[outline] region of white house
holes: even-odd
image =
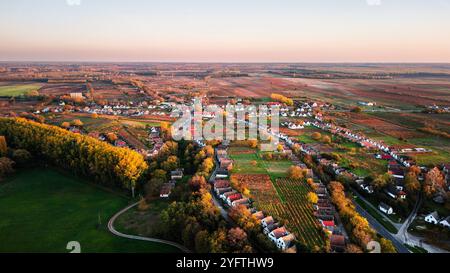
[[[450,228],[450,216],[448,216],[448,217],[444,219],[439,222],[440,224],[441,225],[445,227]]]
[[[274,222],[274,220],[272,216],[267,216],[269,217],[264,218],[261,222],[262,227],[264,228],[268,226],[273,224]]]
[[[295,240],[295,236],[292,234],[290,234],[283,237],[279,238],[278,237],[277,243],[277,247],[280,249],[285,250],[292,246],[292,244]]]
[[[277,243],[278,239],[282,237],[287,236],[289,233],[286,229],[285,227],[280,227],[282,228],[278,228],[269,233],[268,238],[269,236],[269,239],[276,243]]]
[[[426,216],[424,220],[428,223],[434,224],[438,224],[439,222],[439,216],[437,212],[436,211],[432,213],[431,213]]]
[[[390,215],[394,213],[394,212],[392,207],[384,203],[380,203],[379,208],[379,210],[388,215]]]

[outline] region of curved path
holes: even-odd
[[[117,218],[124,213],[130,209],[138,205],[139,201],[123,209],[117,213],[109,220],[108,225],[108,230],[115,235],[119,237],[135,240],[145,241],[159,243],[169,245],[174,247],[186,253],[190,253],[190,250],[189,250],[185,247],[179,244],[173,242],[155,238],[151,238],[124,234],[118,231],[114,228],[114,223]]]

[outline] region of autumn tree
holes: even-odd
[[[332,142],[331,137],[326,135],[327,136],[323,136],[322,141],[323,143],[327,144],[331,144]]]
[[[307,198],[309,202],[313,204],[317,204],[317,203],[319,199],[316,193],[310,192],[307,194]]]
[[[425,182],[424,185],[423,189],[425,194],[429,197],[433,195],[434,193],[438,191],[442,191],[445,185],[445,179],[441,171],[436,167],[435,167],[426,174]]]
[[[24,149],[17,149],[13,151],[12,155],[12,159],[19,165],[23,166],[30,161],[32,157],[31,153]]]
[[[15,163],[15,162],[10,159],[6,157],[1,157],[0,160],[0,178],[1,178],[13,172],[14,171],[13,167]]]
[[[72,121],[72,125],[78,127],[82,127],[84,125],[82,121],[78,119],[76,119]]]
[[[292,179],[299,180],[304,178],[306,174],[307,171],[298,166],[291,166],[288,170],[288,177]]]
[[[314,132],[311,136],[313,140],[318,141],[322,138],[322,137],[321,133],[317,132]]]
[[[405,187],[408,192],[414,193],[420,190],[421,186],[420,182],[418,181],[417,176],[414,172],[411,171],[407,173],[405,177]]]
[[[171,171],[176,170],[179,166],[180,163],[178,157],[176,156],[169,156],[166,161],[164,161],[161,165],[162,169],[163,169],[166,171]]]
[[[380,175],[379,175],[373,180],[372,185],[373,185],[375,189],[380,190],[388,186],[392,181],[392,176],[388,173]]]
[[[392,242],[393,241],[388,240],[384,238],[381,238],[379,242],[380,244],[382,253],[397,253],[396,249]]]
[[[63,122],[62,124],[61,122],[61,127],[65,129],[69,129],[71,125],[69,122]]]
[[[110,132],[106,134],[106,139],[111,143],[113,143],[118,140],[118,136],[114,133],[112,132]]]
[[[6,140],[5,136],[0,136],[0,156],[6,156],[8,151],[8,149]]]

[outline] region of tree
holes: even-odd
[[[297,166],[291,166],[288,170],[288,177],[292,179],[299,180],[304,178],[305,176],[306,170],[303,170],[301,167]]]
[[[429,171],[426,175],[424,186],[424,190],[423,188],[425,194],[430,197],[431,196],[437,191],[442,191],[445,185],[445,179],[441,171],[436,167]]]
[[[27,150],[23,149],[17,149],[13,151],[12,158],[18,165],[23,165],[27,163],[31,160],[32,156]]]
[[[209,253],[211,248],[210,244],[209,235],[208,231],[204,230],[200,231],[195,235],[195,249],[197,253]]]
[[[70,124],[69,122],[63,122],[61,125],[61,127],[65,129],[69,129],[71,125]]]
[[[397,253],[396,249],[393,244],[392,241],[388,240],[384,238],[381,238],[380,242],[381,248],[382,253]]]
[[[313,204],[317,204],[319,199],[316,193],[310,192],[307,195],[308,201]]]
[[[354,107],[351,111],[351,112],[356,113],[361,113],[362,112],[362,108],[360,107]]]
[[[118,140],[118,136],[114,133],[113,132],[109,132],[108,134],[107,132],[106,139],[111,143],[113,143]]]
[[[392,177],[389,173],[385,173],[387,174],[379,175],[374,179],[372,183],[375,188],[375,189],[380,190],[384,188],[390,183],[392,182]]]
[[[161,164],[162,169],[163,169],[166,171],[171,171],[176,170],[179,166],[179,160],[177,156],[169,156],[168,159]]]
[[[145,195],[147,200],[150,200],[155,197],[159,196],[162,185],[166,182],[162,179],[157,177],[154,177],[147,182],[145,186]]]
[[[92,119],[98,119],[99,117],[99,115],[97,113],[93,113],[91,116]]]
[[[82,121],[78,119],[76,119],[72,121],[72,125],[78,127],[82,127],[84,125]]]
[[[420,182],[419,182],[415,173],[410,171],[407,174],[405,177],[405,187],[408,192],[414,193],[420,190],[421,187]]]
[[[5,136],[0,136],[0,156],[6,156],[8,151],[8,149],[6,140]]]
[[[322,141],[323,143],[327,144],[331,144],[332,142],[331,137],[326,135],[327,136],[323,136]]]
[[[14,171],[13,167],[15,162],[10,159],[6,157],[1,157],[0,160],[0,178],[13,172]]]
[[[318,132],[314,132],[311,136],[313,140],[319,141],[322,137],[322,135]]]

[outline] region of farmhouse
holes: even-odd
[[[225,202],[228,198],[230,196],[237,194],[237,191],[233,190],[225,192],[224,193],[220,195],[220,198]]]
[[[219,196],[225,193],[230,192],[233,190],[231,187],[227,187],[229,188],[219,188],[215,189],[216,194]]]
[[[329,221],[319,220],[322,225],[324,229],[328,230],[329,232],[333,232],[335,227],[335,225],[334,220]]]
[[[393,208],[390,206],[382,202],[382,203],[379,204],[379,210],[384,213],[388,215],[390,215],[394,213]]]
[[[433,212],[425,216],[424,220],[428,223],[435,224],[435,225],[439,223],[439,216],[437,212],[435,212],[437,211]]]

